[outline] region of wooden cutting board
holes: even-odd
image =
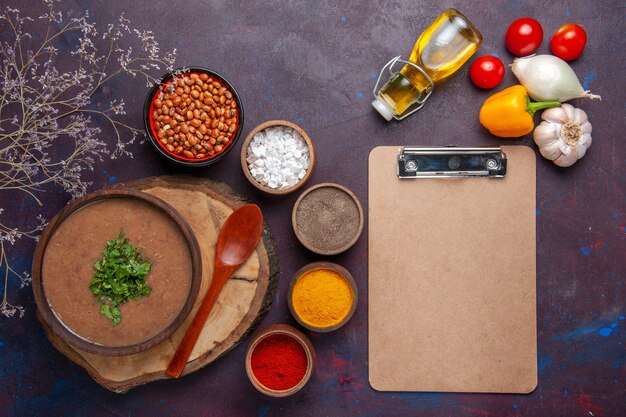
[[[47,336],[55,347],[63,354],[86,370],[100,385],[114,392],[123,393],[132,388],[152,381],[170,378],[164,372],[209,286],[214,267],[215,246],[221,225],[233,210],[247,203],[247,199],[221,182],[187,176],[171,176],[146,178],[115,186],[115,188],[126,188],[147,192],[169,203],[186,219],[194,232],[201,248],[202,258],[202,280],[198,298],[192,311],[179,330],[159,345],[138,354],[116,357],[99,355],[82,351],[67,344],[50,330],[40,318]],[[270,229],[265,225],[261,241],[252,256],[226,283],[191,355],[183,375],[196,371],[214,361],[245,339],[268,312],[271,305],[278,280],[278,259]]]

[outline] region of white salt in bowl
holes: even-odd
[[[310,178],[315,166],[316,161],[314,147],[310,138],[302,128],[295,124],[284,120],[270,120],[255,127],[247,136],[243,144],[241,154],[241,163],[244,174],[251,184],[258,189],[269,194],[282,195],[290,193],[302,187]],[[308,151],[308,167],[304,171],[303,166],[306,159],[306,151],[302,152],[302,143],[297,140],[292,142],[285,137],[286,132],[294,132],[294,136],[305,144]],[[250,145],[258,133],[262,133],[254,143],[260,140],[264,142],[261,151],[258,146],[254,148]],[[278,188],[270,186],[270,181],[264,180],[273,176],[279,180],[271,180],[271,185],[277,184]],[[282,128],[278,132],[273,128]],[[276,145],[278,136],[280,144]],[[290,181],[294,184],[283,184]],[[275,149],[280,147],[284,145],[283,149]],[[253,172],[249,167],[251,163]]]

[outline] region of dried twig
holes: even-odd
[[[5,27],[10,39],[0,43],[0,198],[10,190],[27,194],[36,204],[43,205],[39,194],[52,185],[60,186],[73,198],[84,195],[90,183],[83,179],[83,172],[93,170],[94,163],[106,156],[113,158],[124,156],[133,157],[126,147],[145,134],[142,130],[121,122],[116,116],[125,115],[124,100],[115,100],[103,109],[90,107],[92,95],[114,77],[123,73],[144,78],[148,86],[157,81],[149,72],[157,70],[172,70],[176,51],[162,55],[152,32],[131,29],[129,20],[122,16],[99,34],[94,23],[89,20],[89,15],[69,19],[55,9],[56,0],[44,0],[48,10],[36,19],[21,16],[19,10],[7,7],[0,11],[0,24]],[[31,280],[27,273],[20,274],[10,266],[7,250],[18,239],[24,237],[36,239],[46,223],[40,216],[35,227],[20,225],[10,227],[3,223],[0,207],[0,273],[4,278],[4,293],[0,309],[0,314],[10,317],[16,313],[23,314],[23,307],[10,304],[7,299],[8,285],[11,277],[18,277],[22,288]],[[70,53],[73,58],[73,68],[63,72],[53,66],[60,51],[54,45],[72,32],[79,38]],[[113,129],[116,139],[112,152],[100,137],[101,129],[93,124],[92,118],[105,120]],[[24,28],[29,22],[46,29],[42,40],[38,45]],[[123,45],[129,36],[141,41],[141,48],[136,51]],[[105,42],[108,46],[104,55],[97,50],[97,42]],[[60,147],[68,152],[61,157],[52,147]]]

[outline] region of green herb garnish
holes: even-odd
[[[116,326],[120,323],[122,316],[119,306],[130,300],[137,300],[141,297],[149,295],[151,290],[147,285],[145,279],[151,268],[151,261],[147,258],[143,258],[138,250],[132,247],[121,229],[116,239],[108,241],[105,249],[103,258],[94,263],[95,275],[89,286],[97,301],[101,306],[101,313],[106,317]]]

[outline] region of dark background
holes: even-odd
[[[291,209],[299,193],[273,199],[258,192],[245,179],[238,162],[241,143],[217,165],[190,171],[199,176],[224,181],[260,205],[277,242],[281,269],[275,302],[261,327],[272,323],[293,323],[284,298],[292,273],[309,261],[328,259],[342,264],[355,276],[361,295],[355,317],[342,329],[328,334],[307,333],[315,346],[319,360],[312,381],[298,394],[285,399],[271,399],[255,391],[245,375],[243,343],[214,364],[181,379],[155,382],[120,395],[101,389],[83,370],[51,347],[36,318],[31,288],[18,289],[19,285],[12,279],[8,288],[10,300],[27,307],[23,319],[0,317],[0,415],[150,415],[150,416],[624,416],[626,386],[624,335],[624,2],[568,1],[64,1],[60,7],[67,13],[82,14],[87,10],[101,28],[124,12],[133,28],[154,30],[163,51],[178,48],[177,65],[202,65],[223,73],[239,90],[245,106],[245,136],[254,126],[269,119],[287,119],[303,127],[314,142],[320,160],[309,184],[334,181],[353,189],[367,211],[367,154],[377,145],[459,145],[525,144],[537,151],[530,135],[520,139],[495,139],[478,124],[478,109],[490,93],[476,89],[468,78],[468,64],[438,88],[422,111],[402,122],[387,123],[370,106],[371,90],[381,66],[398,53],[407,58],[417,37],[444,8],[457,6],[480,29],[485,40],[477,55],[498,54],[507,65],[514,58],[503,47],[506,28],[516,17],[537,17],[544,29],[544,41],[538,52],[549,53],[549,37],[559,26],[570,21],[584,25],[589,40],[581,58],[571,64],[585,87],[602,96],[602,101],[575,100],[571,103],[585,110],[593,124],[593,143],[584,159],[568,169],[560,169],[537,154],[537,308],[539,385],[531,395],[451,394],[451,393],[376,393],[367,383],[367,232],[348,253],[324,259],[308,252],[296,240],[290,224]],[[191,172],[167,163],[147,143],[133,145],[134,159],[122,158],[98,163],[95,171],[86,175],[92,182],[89,192],[120,182],[153,175]],[[147,90],[143,80],[119,77],[94,96],[95,101],[122,98],[127,102],[126,122],[142,127],[142,104]],[[68,202],[69,197],[55,188],[42,195],[45,207],[37,208],[26,196],[0,202],[13,221],[29,223],[25,213],[42,213],[49,218]],[[11,261],[18,271],[28,271],[35,243],[23,239],[10,249]],[[11,1],[24,15],[38,16],[44,9],[39,2]],[[500,88],[516,83],[509,69]],[[103,136],[113,134],[102,120]]]

